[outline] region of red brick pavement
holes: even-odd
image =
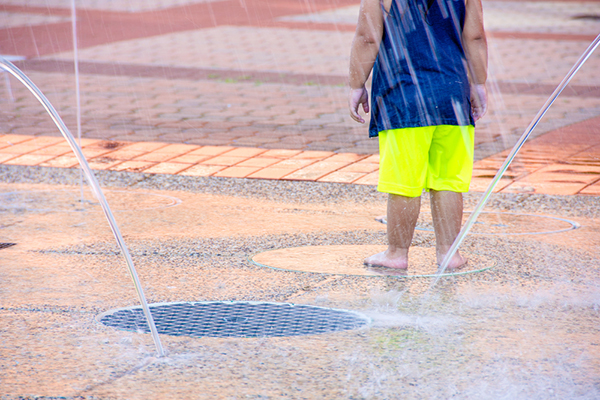
[[[255,148],[180,145],[164,143],[119,143],[88,139],[82,142],[83,151],[94,169],[194,176],[300,180],[374,185],[377,181],[378,157],[348,153],[337,153],[320,151],[271,150]],[[563,195],[585,194],[600,195],[600,136],[598,132],[600,117],[592,119],[556,130],[528,142],[523,147],[497,186],[495,192],[539,193]],[[77,166],[77,161],[61,138],[14,135],[0,135],[0,163],[8,165],[21,165],[72,168]],[[471,190],[484,191],[508,155],[509,150],[475,163]]]
[[[303,180],[373,184],[377,177],[377,160],[369,155],[373,146],[364,154],[307,151],[307,146],[341,151],[350,136],[344,131],[349,129],[309,108],[303,110],[289,103],[275,104],[261,114],[255,107],[244,105],[249,100],[231,93],[220,99],[224,103],[242,102],[232,110],[220,109],[199,119],[185,119],[185,106],[170,104],[187,100],[181,91],[160,94],[161,107],[157,110],[157,99],[136,99],[137,108],[125,116],[116,111],[133,103],[129,98],[112,97],[83,121],[86,127],[100,119],[98,113],[112,123],[104,128],[83,132],[95,137],[84,142],[84,150],[94,168],[188,175]],[[287,0],[267,1],[263,0],[227,1],[189,5],[157,11],[133,13],[86,10],[78,10],[79,44],[80,49],[127,40],[161,36],[166,34],[222,26],[273,27],[322,31],[353,32],[354,25],[281,21],[279,17],[328,10],[357,4],[356,0],[309,2]],[[598,117],[561,128],[529,142],[496,190],[561,194],[598,194]],[[344,84],[346,76],[215,68],[197,68],[83,61],[79,65],[83,75],[156,79],[155,84],[169,86],[168,80],[186,80],[203,82],[246,81],[301,86],[309,83],[323,86]],[[31,111],[24,126],[11,116],[3,116],[11,124],[2,131],[14,133],[0,137],[0,162],[5,164],[74,167],[76,161],[60,138],[40,137],[53,130],[43,113]],[[62,23],[0,29],[0,48],[4,54],[23,56],[29,59],[17,64],[26,70],[47,73],[72,73],[72,62],[39,58],[71,50],[71,23]],[[572,41],[592,41],[591,35],[526,32],[490,32],[491,38]],[[496,86],[505,94],[545,96],[554,89],[554,85],[541,82],[499,82]],[[475,190],[483,190],[509,151],[505,151],[478,162],[475,167],[473,186]],[[52,16],[70,16],[68,9],[0,5],[0,12],[26,12]],[[564,95],[580,99],[600,97],[600,85],[575,84],[569,87]],[[146,131],[151,142],[134,143]],[[190,103],[189,115],[196,116],[198,104]],[[114,147],[99,139],[108,139],[119,143]],[[303,139],[300,144],[291,136],[291,131]],[[168,141],[191,143],[176,147]],[[101,93],[107,87],[99,83],[96,90]],[[271,125],[261,122],[261,118],[277,122]],[[198,139],[200,131],[210,133]],[[172,113],[173,120],[163,119]],[[154,118],[164,118],[149,123]]]

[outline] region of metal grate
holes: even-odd
[[[3,249],[16,245],[16,243],[0,243],[0,249]]]
[[[217,302],[187,303],[151,304],[150,309],[159,333],[176,336],[207,337],[283,337],[318,334],[359,328],[369,324],[369,319],[357,313],[341,310],[302,305],[279,303]],[[146,333],[150,332],[141,307],[112,310],[99,316],[98,320],[105,325],[124,330]]]

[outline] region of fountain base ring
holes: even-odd
[[[259,266],[288,271],[361,276],[393,276],[410,278],[438,276],[436,263],[435,248],[431,247],[411,247],[409,254],[409,268],[405,270],[386,268],[368,268],[362,264],[366,257],[386,250],[387,246],[383,245],[325,245],[323,246],[307,246],[272,250],[259,253],[252,256],[249,260]],[[484,271],[495,267],[495,262],[488,257],[468,251],[462,252],[468,261],[467,266],[455,271],[446,271],[443,276],[460,275]]]

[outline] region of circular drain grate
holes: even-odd
[[[310,306],[279,303],[217,302],[205,302],[189,303],[178,303],[156,304],[149,306],[159,334],[177,336],[206,337],[279,337],[308,335],[355,329],[365,326],[369,323],[369,319],[355,312]],[[146,333],[150,332],[141,307],[131,307],[122,309],[112,310],[98,316],[98,320],[105,325],[123,330]]]

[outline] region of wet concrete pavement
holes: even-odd
[[[49,398],[306,398],[500,398],[508,392],[511,398],[595,398],[598,394],[598,325],[598,210],[596,197],[495,194],[489,208],[502,218],[478,226],[462,247],[473,263],[468,268],[492,267],[488,271],[445,277],[431,290],[432,278],[357,274],[360,263],[348,256],[332,271],[331,248],[342,246],[359,256],[385,243],[385,226],[373,218],[385,210],[385,198],[368,194],[368,186],[303,182],[292,183],[298,194],[282,185],[268,185],[272,181],[183,177],[176,183],[185,190],[162,190],[169,177],[104,172],[100,175],[151,303],[221,301],[290,303],[357,311],[373,321],[367,328],[324,334],[283,338],[196,338],[159,335],[169,355],[158,360],[149,334],[117,330],[99,323],[96,318],[105,311],[139,304],[131,280],[99,207],[91,202],[81,203],[76,173],[69,185],[30,183],[31,171],[0,187],[3,213],[2,238],[17,245],[0,250],[2,259],[2,389],[7,399],[39,395]],[[433,233],[426,230],[430,223],[427,206],[415,237],[410,273],[423,266],[434,270]],[[24,167],[4,167],[3,176],[18,176]],[[251,261],[253,255],[267,255],[277,249],[277,257],[259,259],[261,266]],[[582,227],[553,233],[544,230],[569,228],[568,220]],[[322,260],[322,272],[305,268]],[[466,200],[471,207],[479,196],[473,195]],[[540,216],[562,218],[548,223]],[[44,180],[63,179],[59,173]]]
[[[445,277],[431,290],[431,277],[393,276],[361,270],[360,255],[385,244],[385,226],[374,218],[385,213],[385,197],[372,188],[377,178],[377,144],[347,118],[345,73],[357,2],[157,1],[81,1],[78,15],[81,67],[83,146],[114,210],[151,303],[213,301],[293,303],[358,311],[373,320],[367,328],[309,336],[278,338],[197,338],[160,335],[169,357],[156,359],[151,335],[118,330],[97,322],[99,313],[138,304],[131,280],[98,206],[87,193],[83,201],[74,159],[40,105],[12,78],[1,84],[0,135],[0,242],[14,245],[0,249],[0,398],[200,399],[382,399],[405,398],[510,399],[600,398],[598,324],[598,234],[600,78],[595,54],[545,119],[513,165],[462,248],[470,258],[469,270],[490,268],[483,272]],[[511,147],[548,95],[599,30],[597,2],[521,2],[485,1],[491,58],[491,110],[478,127],[473,192],[466,197],[466,210],[472,209]],[[17,63],[47,95],[75,134],[76,122],[68,4],[61,0],[5,1],[0,1],[0,48],[3,54],[26,57]],[[409,275],[435,270],[428,204],[424,201]]]

